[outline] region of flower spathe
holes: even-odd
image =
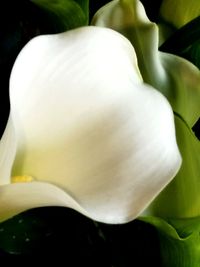
[[[19,54],[12,71],[10,81],[10,95],[11,109],[8,124],[0,144],[1,183],[0,190],[0,218],[3,220],[30,208],[48,206],[63,206],[72,208],[95,220],[107,223],[121,223],[129,221],[137,217],[172,179],[180,168],[181,158],[176,143],[173,114],[168,101],[155,89],[143,83],[137,64],[136,56],[132,45],[127,39],[113,30],[94,27],[84,27],[60,34],[40,36],[30,41]],[[34,178],[30,183],[11,183],[11,177],[28,175]]]
[[[143,5],[139,0],[113,0],[97,11],[92,21],[94,25],[112,29],[124,35],[129,40],[130,40],[135,50],[137,56],[138,64],[144,82],[149,84],[166,96],[172,107],[173,111],[181,115],[191,128],[193,127],[200,117],[200,107],[199,103],[200,93],[200,70],[189,61],[175,55],[159,51],[159,41],[160,37],[158,25],[149,20]]]

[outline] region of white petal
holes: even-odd
[[[112,223],[124,222],[135,218],[155,197],[173,177],[179,169],[181,160],[176,143],[172,110],[165,98],[154,89],[143,84],[138,69],[134,50],[129,41],[121,35],[111,30],[94,27],[85,27],[61,34],[35,38],[23,49],[16,62],[11,77],[11,110],[18,136],[18,144],[17,155],[12,174],[19,175],[27,174],[34,176],[37,180],[49,182],[65,190],[75,199],[91,218],[100,221]]]
[[[15,158],[17,141],[16,139],[15,132],[11,116],[10,116],[4,133],[1,139],[0,144],[0,185],[10,183],[10,179],[12,166]]]
[[[1,222],[17,214],[32,208],[38,207],[53,206],[57,206],[70,207],[86,215],[84,210],[80,206],[77,202],[62,190],[55,186],[47,183],[37,182],[33,182],[29,183],[23,183],[4,185],[0,187],[0,222]]]

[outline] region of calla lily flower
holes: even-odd
[[[30,41],[22,50],[15,63],[10,78],[10,97],[11,109],[8,123],[0,144],[0,221],[31,208],[49,206],[62,206],[72,208],[95,220],[108,223],[122,223],[134,219],[145,209],[176,174],[181,164],[181,158],[176,142],[173,113],[170,105],[164,96],[152,87],[144,83],[138,68],[136,55],[133,47],[127,39],[115,31],[92,26],[80,28],[59,34],[39,36]]]

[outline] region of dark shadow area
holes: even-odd
[[[120,225],[109,225],[95,222],[70,209],[49,207],[50,208],[41,208],[28,211],[17,216],[0,225],[0,238],[1,258],[9,260],[14,260],[18,262],[22,262],[27,258],[32,261],[36,262],[40,260],[47,262],[56,260],[61,263],[63,261],[66,263],[62,266],[76,267],[74,266],[80,266],[95,267],[145,267],[148,265],[159,267],[159,243],[156,230],[152,226],[136,220],[126,224]]]

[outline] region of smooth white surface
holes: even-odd
[[[22,51],[17,59],[12,72],[10,84],[11,113],[16,131],[17,151],[12,175],[31,175],[37,180],[27,184],[8,185],[1,187],[0,202],[0,217],[4,218],[30,208],[49,205],[59,205],[73,208],[93,219],[108,223],[121,223],[136,218],[148,205],[174,176],[180,167],[181,159],[176,143],[172,110],[168,102],[159,92],[143,83],[137,66],[137,62],[134,50],[129,41],[121,35],[111,30],[95,27],[86,27],[55,35],[40,36],[32,40]]]

